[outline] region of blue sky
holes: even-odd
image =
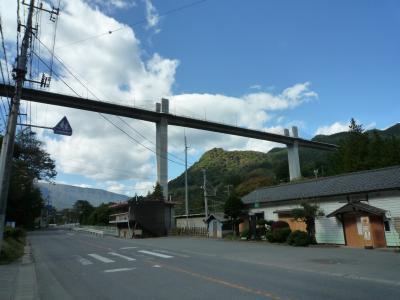
[[[157,51],[169,57],[177,57],[181,62],[177,76],[177,83],[175,88],[177,92],[203,92],[220,93],[237,96],[244,94],[251,85],[260,84],[263,89],[272,88],[279,90],[298,82],[309,81],[318,93],[319,100],[286,113],[287,118],[291,120],[305,120],[307,132],[313,133],[318,126],[339,121],[348,121],[351,117],[355,117],[365,124],[376,123],[379,128],[387,127],[399,121],[398,114],[400,94],[399,86],[400,70],[399,54],[400,50],[400,2],[394,1],[313,1],[209,1],[196,7],[166,18],[162,22],[162,32],[152,38],[153,44]]]
[[[346,129],[347,122],[353,117],[367,127],[385,128],[399,122],[400,74],[400,3],[396,1],[329,1],[325,0],[279,1],[208,0],[164,17],[163,12],[195,2],[188,0],[171,1],[143,0],[130,1],[72,0],[62,2],[62,10],[56,46],[71,45],[55,51],[66,62],[93,88],[109,99],[116,98],[153,108],[155,101],[167,95],[171,100],[173,112],[198,115],[217,120],[237,120],[241,126],[280,132],[286,127],[298,124],[301,137],[310,138],[317,133],[333,133]],[[59,172],[58,182],[96,187],[129,194],[146,191],[155,180],[154,155],[120,135],[116,141],[118,132],[100,123],[98,117],[68,110],[51,108],[49,113],[35,122],[51,122],[64,115],[68,115],[75,132],[73,138],[57,138],[46,133],[41,133],[50,153],[56,159]],[[191,150],[189,160],[194,162],[207,150],[215,146],[230,149],[267,151],[277,145],[187,130]],[[183,129],[174,128],[170,130],[170,152],[183,158]],[[132,125],[154,141],[154,125],[136,122]],[[72,45],[76,41],[121,27],[128,28],[109,35]],[[170,179],[183,172],[183,166],[170,163]],[[104,146],[104,139],[120,148],[139,153],[127,155],[123,150]],[[12,44],[15,31],[10,20],[8,44]],[[56,78],[52,89],[68,92]],[[44,32],[43,41],[51,41]],[[125,176],[131,169],[133,176]],[[93,155],[93,149],[98,149],[97,155]],[[74,81],[65,74],[66,80]],[[104,136],[97,136],[100,131]]]

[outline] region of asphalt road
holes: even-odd
[[[32,246],[38,293],[41,299],[291,299],[400,299],[400,254],[389,251],[337,248],[297,248],[264,243],[227,241],[198,238],[167,238],[132,240],[127,240],[110,237],[97,237],[81,233],[59,230],[36,232],[30,235],[29,240]]]

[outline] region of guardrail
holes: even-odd
[[[76,226],[78,227],[73,227],[72,230],[84,232],[88,232],[88,233],[101,236],[108,235],[113,236],[117,236],[118,234],[116,228],[112,227],[104,226]]]
[[[85,232],[95,235],[97,235],[103,237],[104,235],[104,231],[100,230],[93,229],[89,228],[75,227],[71,229],[75,231]]]

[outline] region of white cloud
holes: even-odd
[[[151,0],[144,0],[146,12],[146,16],[147,24],[148,28],[154,28],[158,25],[160,18],[158,14],[157,10],[153,4]]]
[[[336,122],[334,123],[326,126],[322,126],[316,129],[315,135],[330,135],[335,133],[348,131],[349,127],[348,123]]]
[[[84,188],[93,188],[93,186],[88,184],[71,184],[74,186]],[[60,183],[62,182],[57,182]]]
[[[136,2],[131,0],[83,0],[86,2],[91,6],[95,8],[99,7],[104,10],[108,12],[113,10],[114,9],[127,9],[136,6]]]
[[[332,124],[331,125],[318,127],[315,133],[315,135],[321,134],[324,135],[329,135],[340,132],[345,132],[349,130],[349,122],[336,122]],[[376,122],[372,122],[366,125],[363,125],[363,129],[366,130],[372,130],[370,129],[376,128]],[[358,120],[356,118],[356,123],[359,124],[363,124]]]
[[[116,28],[127,27],[116,34],[108,35],[88,42],[60,48],[56,53],[66,64],[99,98],[129,106],[134,105],[154,109],[154,103],[163,97],[169,97],[171,112],[251,128],[279,133],[283,133],[283,126],[267,126],[272,117],[271,112],[292,109],[318,97],[317,93],[311,90],[309,82],[299,83],[285,89],[281,93],[263,92],[248,93],[240,97],[235,97],[219,94],[188,94],[174,95],[172,89],[179,60],[166,58],[155,52],[148,60],[143,59],[140,43],[135,34],[134,30],[112,18],[82,0],[66,0],[58,24],[57,45],[68,45],[77,40]],[[69,174],[79,174],[103,184],[109,191],[137,191],[143,194],[152,189],[155,181],[155,155],[119,131],[96,113],[82,111],[33,103],[32,123],[39,125],[53,126],[66,114],[75,133],[70,137],[57,137],[38,129],[39,137],[46,142],[47,150],[56,161],[58,171]],[[267,151],[277,145],[273,143],[191,129],[186,129],[191,154],[197,154],[214,147],[222,147],[232,149]],[[115,123],[137,140],[154,150],[155,132],[154,124],[124,118],[133,128],[146,138],[146,140],[116,117],[107,116]],[[183,141],[183,128],[169,126],[169,150],[177,155],[182,157]],[[62,68],[58,72],[69,85],[82,96],[93,98],[91,94]],[[10,13],[16,10],[14,3],[5,12],[7,32],[14,32],[8,41],[14,44],[15,27],[14,16]],[[72,94],[71,90],[58,79],[53,76],[51,91]],[[41,35],[43,42],[47,45],[51,45],[53,28],[44,22]],[[153,16],[148,19],[149,24],[158,25],[158,14],[150,1],[145,1],[151,5],[147,15]],[[50,56],[42,49],[41,54],[44,58]]]

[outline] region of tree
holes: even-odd
[[[239,224],[240,218],[243,214],[243,210],[244,206],[241,200],[235,193],[231,193],[231,194],[226,201],[224,207],[224,213],[230,220],[232,224],[235,235],[238,231],[237,225]]]
[[[31,132],[21,131],[16,137],[16,141],[14,149],[12,172],[10,180],[7,209],[7,220],[15,221],[17,226],[21,226],[29,229],[34,227],[35,218],[40,216],[43,205],[43,200],[40,191],[33,183],[37,180],[52,180],[56,175],[55,164],[48,153],[43,148],[43,143],[36,139],[35,134]]]
[[[292,210],[292,214],[294,219],[297,221],[301,221],[305,223],[306,225],[306,229],[310,242],[314,243],[316,242],[315,235],[315,218],[323,215],[323,213],[320,209],[318,205],[314,204],[310,204],[307,202],[302,202],[301,204],[301,208],[296,208]]]
[[[356,171],[363,170],[367,169],[367,161],[369,145],[369,140],[368,136],[364,131],[363,126],[359,124],[352,118],[350,122],[349,129],[349,133],[347,137],[341,142],[340,141],[339,149],[336,154],[334,166],[336,167],[335,173],[351,172]]]
[[[82,226],[82,224],[86,225],[89,224],[89,217],[94,210],[94,207],[86,200],[78,200],[74,203],[73,208],[78,217],[78,221]]]
[[[50,156],[43,148],[44,144],[36,138],[35,133],[31,132],[21,131],[16,137],[16,143],[14,151],[14,155],[15,161],[19,164],[24,166],[27,172],[27,175],[32,179],[41,180],[45,180],[49,181],[55,178],[57,174],[55,167],[55,162]]]
[[[94,211],[92,212],[88,218],[88,223],[91,225],[99,225],[103,226],[108,225],[110,212],[109,204],[106,204],[102,203],[101,205],[94,209]]]
[[[147,197],[151,200],[164,200],[163,190],[162,189],[161,185],[157,182],[155,186],[154,187],[154,191]]]

